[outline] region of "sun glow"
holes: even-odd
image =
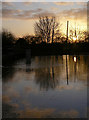
[[[78,39],[75,37],[73,37],[73,41],[76,41]]]

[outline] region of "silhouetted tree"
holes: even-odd
[[[19,38],[16,43],[15,46],[20,49],[26,49],[28,46],[28,42],[23,38]]]
[[[87,39],[89,36],[89,35],[87,31],[83,31],[84,39],[85,42],[88,42],[88,39]]]
[[[39,35],[36,36],[32,35],[27,35],[23,36],[23,39],[26,40],[27,43],[32,44],[41,43],[42,39],[43,38]]]
[[[85,41],[89,42],[89,33],[87,33],[87,37],[86,37]]]
[[[31,37],[33,36],[29,35],[25,35],[24,37],[23,35],[23,39],[27,41],[26,42],[30,44],[31,42]]]
[[[15,38],[13,34],[12,33],[5,30],[3,30],[2,35],[2,44],[3,54],[7,54],[12,48],[13,50],[13,46],[15,42]]]
[[[54,42],[54,38],[55,32],[57,35],[56,31],[59,25],[56,21],[55,17],[53,17],[51,21],[52,21],[52,43]]]
[[[12,47],[13,43],[15,42],[15,38],[13,34],[12,33],[5,30],[2,32],[2,47],[4,48],[9,47],[7,48]]]
[[[42,41],[47,41],[45,42],[49,43],[51,38],[52,38],[52,44],[54,42],[54,38],[55,34],[57,31],[59,25],[56,21],[56,18],[54,17],[50,17],[50,18],[47,16],[43,17],[39,17],[39,22],[36,22],[34,27],[35,29],[35,34],[42,37]]]
[[[70,42],[73,42],[74,30],[70,30],[70,37],[69,35]]]

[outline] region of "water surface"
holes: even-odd
[[[7,117],[28,118],[49,118],[47,117],[54,118],[86,118],[87,116],[87,88],[88,70],[89,66],[88,62],[89,60],[89,56],[74,56],[64,55],[62,56],[41,56],[32,57],[31,60],[31,64],[25,60],[27,59],[20,60],[11,66],[3,67],[3,117]]]

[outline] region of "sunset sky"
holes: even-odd
[[[87,2],[3,2],[2,7],[2,27],[7,30],[10,31],[17,37],[30,34],[34,34],[34,23],[39,20],[38,19],[39,16],[56,16],[57,22],[58,22],[63,25],[61,27],[61,32],[65,34],[66,34],[66,21],[69,20],[69,30],[71,29],[75,29],[75,25],[77,30],[77,31],[82,30],[86,30],[87,28]]]

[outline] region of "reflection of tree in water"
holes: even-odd
[[[12,80],[11,78],[12,78],[15,72],[15,68],[12,66],[8,66],[10,67],[3,67],[2,70],[2,74],[3,82],[7,82],[8,80],[8,78]]]
[[[87,65],[86,62],[86,56],[80,56],[80,61],[78,58],[77,63],[77,70],[78,68],[77,73],[78,80],[86,80],[87,68],[89,60],[88,56],[87,59]]]
[[[88,61],[87,68],[87,113],[89,113],[89,63]],[[88,116],[87,117],[89,118],[89,114],[87,114]]]
[[[15,107],[13,107],[13,106],[6,103],[3,103],[2,106],[2,118],[18,118],[18,113],[17,115],[15,111]]]
[[[77,73],[76,62],[74,64],[74,82],[76,82]]]
[[[70,81],[73,80],[74,80],[74,82],[78,80],[78,81],[82,81],[86,80],[86,76],[88,64],[89,63],[88,60],[89,62],[89,57],[87,56],[79,55],[81,56],[77,55],[75,56],[69,56],[69,76],[70,80],[69,78]],[[74,57],[76,57],[76,62],[74,62]],[[74,78],[75,79],[73,79],[73,78]]]
[[[26,72],[30,72],[31,70],[30,65],[31,67],[31,61],[27,62],[29,61],[26,61]]]
[[[67,54],[66,57],[66,72],[67,84],[68,85],[69,83],[68,78],[69,80],[68,75],[68,65],[67,58]]]
[[[56,79],[55,78],[54,68],[53,67],[51,68],[38,69],[35,71],[36,79],[36,83],[39,84],[40,84],[40,89],[44,89],[47,90],[51,88],[54,89],[58,83],[58,80]]]
[[[54,56],[50,57],[50,55],[47,59],[46,57],[45,63],[46,61],[46,65],[49,60],[49,64],[52,66],[48,67],[42,68],[35,70],[36,83],[39,84],[40,84],[40,89],[44,89],[47,90],[51,88],[52,89],[53,89],[58,85],[58,81],[55,76],[55,70],[54,66],[55,62],[55,57]],[[57,63],[58,59],[58,57],[56,60]]]
[[[26,51],[26,72],[30,72],[31,59],[31,51],[32,50],[28,49]]]

